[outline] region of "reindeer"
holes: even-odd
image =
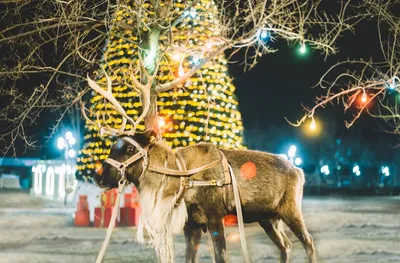
[[[112,147],[108,159],[103,163],[102,168],[94,178],[95,183],[101,188],[113,188],[126,182],[135,184],[139,190],[142,211],[138,229],[138,240],[144,243],[143,232],[144,228],[148,231],[150,245],[154,247],[161,262],[169,263],[174,261],[173,246],[173,234],[179,233],[183,229],[186,241],[186,263],[196,263],[196,256],[202,233],[209,231],[213,244],[215,262],[220,263],[227,262],[226,243],[222,220],[225,215],[236,212],[236,207],[232,193],[232,186],[226,175],[226,167],[229,162],[240,192],[240,201],[245,223],[258,222],[281,252],[281,262],[289,262],[291,243],[284,231],[282,221],[286,224],[302,243],[307,253],[309,262],[316,263],[317,259],[312,237],[308,232],[301,211],[301,204],[305,179],[303,172],[281,156],[257,151],[219,149],[211,143],[203,143],[176,149],[172,149],[158,139],[154,131],[133,134],[120,131],[121,135]],[[102,132],[115,135],[116,131],[101,127]],[[101,90],[94,81],[89,80],[89,85],[96,90]],[[246,166],[251,166],[251,176],[247,176],[244,170]],[[127,116],[121,107],[114,106],[121,111],[122,116]],[[87,121],[97,124],[84,114]],[[116,100],[108,99],[113,105]],[[102,90],[106,97],[111,96]],[[132,127],[137,126],[132,122]]]

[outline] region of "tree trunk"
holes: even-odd
[[[144,62],[146,69],[150,75],[154,74],[157,67],[158,60],[157,58],[159,54],[159,43],[160,29],[156,27],[149,30],[148,34],[144,43],[145,50],[147,50],[147,53]],[[150,103],[149,110],[144,118],[145,128],[147,130],[153,129],[157,134],[157,138],[159,141],[162,137],[161,128],[159,124],[157,104],[157,99],[158,95],[156,89],[156,78],[150,89]]]
[[[148,130],[152,129],[153,130],[157,133],[157,139],[161,139],[162,137],[161,128],[159,124],[157,104],[157,93],[153,87],[151,88],[150,97],[150,107],[148,112],[144,119],[145,125],[145,129]]]

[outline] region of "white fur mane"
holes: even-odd
[[[141,214],[139,219],[139,223],[137,235],[138,242],[143,244],[145,243],[143,234],[145,229],[147,230],[149,237],[149,245],[155,249],[159,262],[164,263],[174,263],[173,235],[179,233],[184,227],[185,223],[187,220],[187,209],[184,201],[176,208],[174,207],[175,201],[174,195],[162,198],[164,190],[164,184],[157,192],[157,190],[144,187],[140,193]]]

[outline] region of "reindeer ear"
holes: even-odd
[[[148,143],[151,144],[155,142],[157,138],[157,133],[153,130],[152,129],[147,131],[146,130],[145,134],[148,139]]]
[[[133,138],[136,141],[141,145],[144,147],[153,143],[157,140],[157,133],[153,130],[147,130],[142,133],[136,133]]]

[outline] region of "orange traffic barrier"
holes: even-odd
[[[75,226],[89,226],[90,222],[90,214],[86,195],[82,195],[80,196],[79,197],[79,201],[77,205],[77,210],[75,214],[75,217],[74,222]]]
[[[120,208],[120,224],[123,226],[138,226],[140,213],[141,209],[140,206],[135,206],[137,207],[124,207]]]
[[[136,202],[135,197],[134,199],[134,194],[132,193],[125,193],[124,197],[125,203],[124,207],[134,207]]]
[[[140,211],[140,205],[138,201],[139,199],[139,195],[137,190],[135,186],[132,189],[132,193],[126,193],[125,196],[125,207],[120,208],[120,224],[123,226],[137,226],[139,221]]]
[[[223,220],[225,226],[236,226],[238,222],[237,220],[237,216],[236,215],[228,214],[230,215],[226,215]]]

